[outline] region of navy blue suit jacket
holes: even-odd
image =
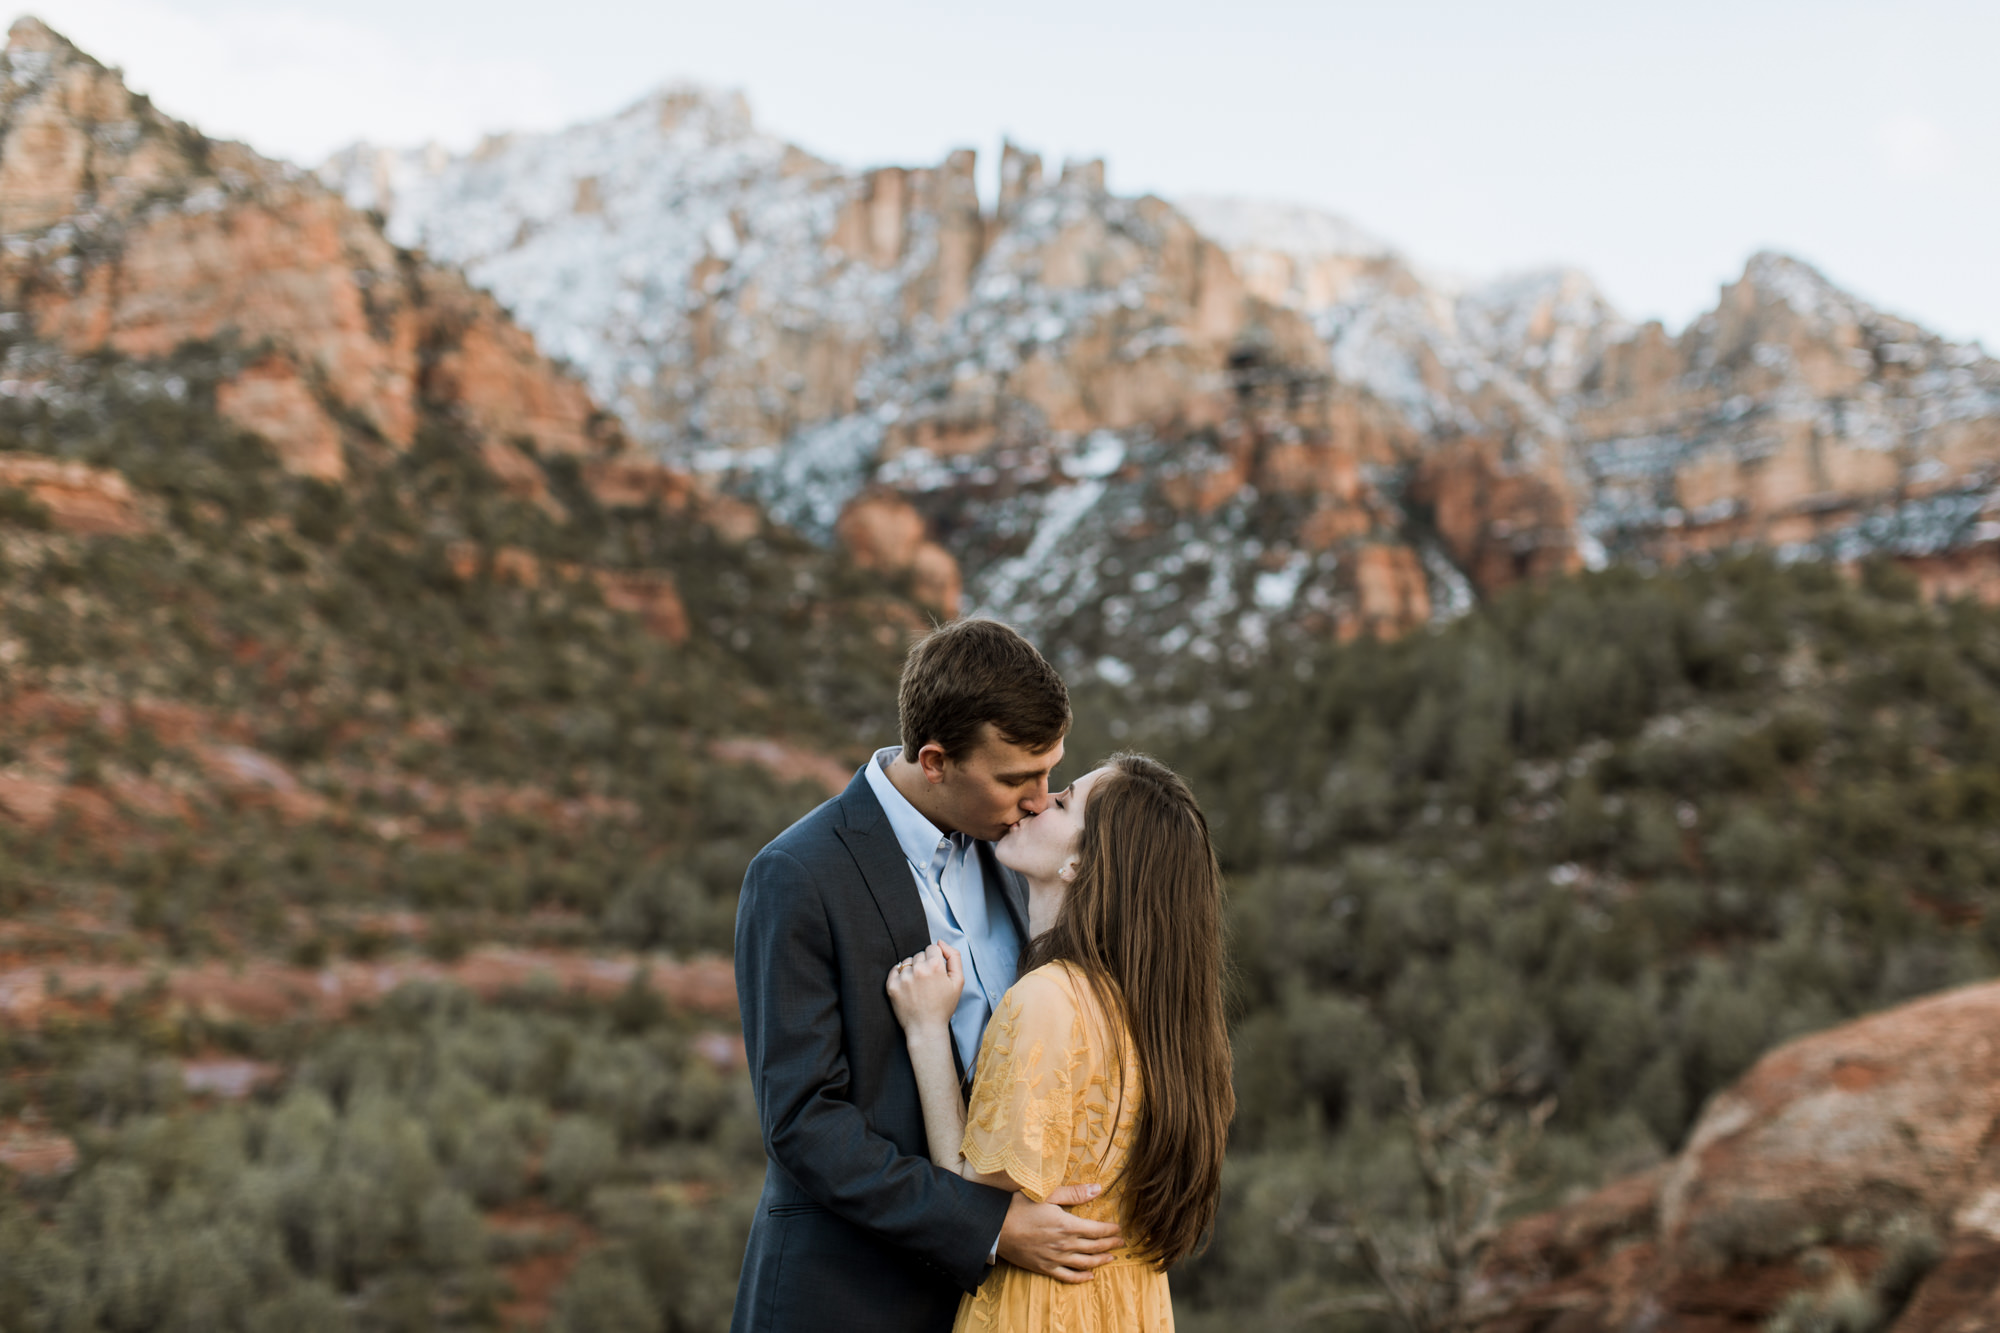
[[[768,1160],[766,1183],[749,1236],[731,1332],[949,1330],[961,1293],[974,1290],[990,1270],[986,1260],[1009,1207],[1010,1194],[970,1182],[931,1164],[914,1074],[884,986],[891,966],[930,944],[928,925],[913,875],[863,769],[841,795],[816,808],[769,844],[747,869],[736,922],[735,973],[748,1057]],[[1020,939],[1028,939],[1025,882],[995,861],[990,843],[977,845],[987,883],[999,884]]]

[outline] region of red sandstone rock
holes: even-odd
[[[573,580],[587,577],[596,584],[608,608],[640,617],[652,632],[672,643],[684,643],[690,631],[686,611],[673,576],[668,571],[588,569],[578,564],[560,563],[552,568],[557,577]],[[483,548],[472,542],[456,542],[446,549],[446,558],[455,576],[466,581],[478,577],[483,568],[494,581],[529,588],[541,587],[547,566],[531,552],[517,547]]]
[[[913,595],[948,619],[957,616],[962,583],[956,561],[941,546],[928,538],[923,518],[910,503],[893,494],[876,492],[860,496],[843,511],[835,531],[859,567],[886,573],[911,575]]]
[[[957,562],[944,547],[935,542],[927,541],[920,544],[910,566],[912,595],[921,603],[935,609],[944,620],[952,620],[960,614],[962,587],[962,576]]]
[[[1896,1333],[1965,1333],[2000,1325],[2000,984],[1984,984],[1942,994],[1787,1044],[1772,1052],[1706,1107],[1684,1149],[1662,1174],[1619,1184],[1571,1208],[1518,1222],[1496,1248],[1487,1281],[1512,1307],[1482,1326],[1489,1333],[1576,1328],[1621,1333],[1670,1333],[1757,1328],[1790,1293],[1812,1284],[1804,1256],[1818,1248],[1834,1254],[1862,1282],[1880,1265],[1898,1230],[1929,1229],[1943,1238],[1945,1258],[1922,1280],[1894,1327]]]
[[[52,822],[58,812],[66,789],[61,782],[51,779],[15,774],[0,773],[0,813],[31,829],[42,829]]]
[[[1373,544],[1357,548],[1353,553],[1352,577],[1357,603],[1355,617],[1340,624],[1343,638],[1366,632],[1390,637],[1430,619],[1431,606],[1427,581],[1415,552],[1408,546]]]
[[[0,1166],[26,1177],[43,1177],[66,1174],[76,1166],[79,1157],[76,1144],[66,1136],[53,1130],[16,1121],[0,1122]]]
[[[288,358],[272,356],[246,369],[235,378],[217,387],[217,410],[230,420],[269,441],[288,470],[330,482],[344,478],[346,467],[339,429]]]
[[[1504,460],[1497,441],[1471,438],[1435,448],[1422,456],[1412,498],[1429,506],[1448,554],[1480,589],[1490,591],[1527,578],[1572,571],[1580,566],[1574,538],[1574,508],[1563,479],[1544,463]]]
[[[512,322],[489,295],[473,290],[455,273],[433,269],[422,272],[421,297],[428,318],[424,336],[441,345],[423,375],[423,392],[432,400],[455,404],[478,433],[490,440],[528,439],[542,455],[607,453],[623,445],[612,423],[598,413],[582,384],[551,367],[527,333]]]
[[[831,794],[837,794],[844,790],[853,775],[853,769],[833,757],[770,738],[736,738],[713,741],[708,748],[709,756],[723,761],[760,767],[785,782],[811,781]]]
[[[0,454],[0,486],[24,490],[48,510],[51,523],[61,530],[82,534],[134,535],[149,528],[126,479],[116,472],[50,459],[42,455]]]
[[[1664,479],[1671,510],[1657,523],[1624,534],[1643,551],[1668,561],[1744,543],[1767,545],[1808,542],[1851,526],[1864,514],[1947,489],[1990,486],[2000,451],[2000,416],[1965,407],[1957,393],[1993,381],[1992,362],[1972,348],[1953,348],[1913,324],[1869,309],[1796,260],[1766,253],[1752,258],[1740,279],[1724,288],[1718,306],[1672,340],[1655,324],[1608,346],[1574,412],[1580,453],[1619,443],[1675,445]],[[1659,482],[1646,477],[1639,489],[1653,491]],[[1937,397],[1946,380],[1961,386]]]
[[[622,571],[598,570],[593,574],[607,606],[619,611],[639,616],[653,633],[672,643],[684,643],[690,633],[686,610],[671,574],[664,571]]]
[[[2000,1159],[1989,1137],[2000,1120],[2000,985],[1953,991],[1780,1047],[1708,1105],[1661,1192],[1661,1239],[1672,1251],[1735,1253],[1750,1248],[1782,1247],[1791,1236],[1813,1229],[1834,1233],[1852,1210],[1920,1208],[1961,1228],[1988,1229],[2000,1239]]]
[[[583,468],[584,482],[598,503],[608,508],[643,508],[656,505],[665,512],[678,512],[687,508],[694,496],[694,481],[688,474],[649,460],[626,456],[590,460]]]
[[[842,514],[836,526],[836,533],[846,545],[856,564],[865,568],[902,571],[911,567],[917,550],[926,538],[924,520],[908,502],[892,495],[875,494],[861,497],[850,504]]]
[[[32,19],[11,29],[8,52],[16,71],[0,90],[0,226],[35,243],[10,246],[0,261],[0,305],[29,313],[32,333],[78,356],[106,349],[139,358],[164,358],[189,341],[215,340],[271,349],[217,389],[222,414],[269,439],[288,468],[332,481],[343,475],[349,420],[365,423],[353,443],[407,448],[426,405],[456,412],[507,484],[537,503],[551,506],[537,466],[515,447],[524,440],[539,454],[605,454],[622,449],[622,440],[576,381],[553,367],[489,296],[472,290],[459,276],[401,256],[372,223],[314,180],[233,144],[211,142],[126,91],[119,78]],[[57,222],[70,222],[69,234],[44,231]]]
[[[764,512],[755,505],[719,493],[705,492],[700,495],[696,509],[698,518],[725,541],[736,544],[747,542],[763,531],[765,524]]]
[[[167,969],[121,964],[44,964],[0,970],[0,1022],[29,1030],[70,1005],[70,997],[89,996],[94,1004],[164,984],[164,1002],[222,1018],[273,1021],[299,1017],[335,1018],[413,981],[449,981],[487,997],[542,981],[603,999],[618,994],[643,970],[654,989],[673,1003],[700,1012],[733,1017],[735,1009],[733,974],[729,959],[704,956],[683,960],[488,946],[473,951],[454,963],[407,956],[372,962],[346,960],[315,970],[268,961],[208,962]]]
[[[2000,605],[2000,538],[1982,542],[1953,551],[1924,556],[1906,556],[1897,562],[1916,578],[1925,596],[1934,602],[1968,598],[1988,606]]]

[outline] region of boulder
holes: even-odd
[[[835,530],[858,567],[886,573],[909,575],[915,597],[948,620],[958,615],[961,584],[957,563],[943,547],[929,538],[924,519],[909,502],[892,493],[873,493],[857,498],[842,513]]]
[[[1566,1209],[1516,1222],[1494,1249],[1484,1280],[1506,1310],[1480,1326],[1488,1333],[1597,1329],[1626,1333],[1690,1333],[1759,1328],[1787,1298],[1840,1279],[1875,1288],[1896,1333],[1939,1333],[1999,1328],[2000,1300],[2000,982],[1957,989],[1788,1043],[1766,1055],[1740,1081],[1710,1100],[1678,1157],[1658,1172],[1619,1183]]]
[[[47,510],[49,524],[57,529],[87,535],[111,534],[128,536],[143,532],[150,526],[125,478],[117,472],[30,454],[0,452],[0,488],[23,491]]]

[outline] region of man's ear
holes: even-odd
[[[917,761],[928,781],[933,784],[943,783],[946,776],[947,753],[941,745],[933,741],[925,744],[918,752]]]

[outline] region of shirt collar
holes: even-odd
[[[888,776],[887,767],[901,752],[901,747],[893,746],[876,751],[867,766],[866,777],[885,813],[907,860],[922,873],[929,877],[939,845],[947,836],[916,809],[895,786]]]

